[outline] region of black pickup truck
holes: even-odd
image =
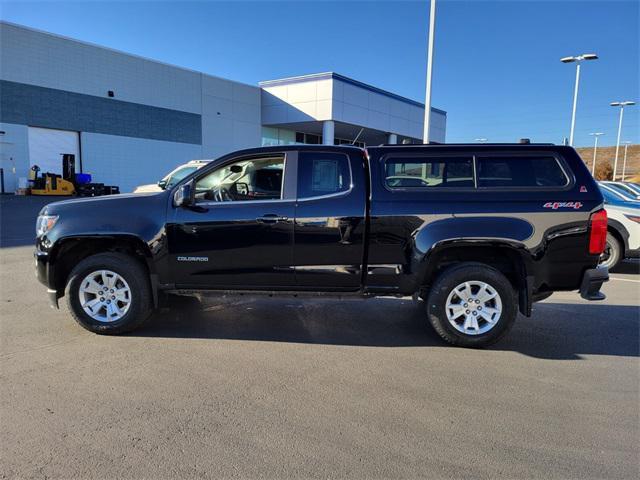
[[[421,297],[426,305],[426,318],[445,341],[461,346],[483,346],[496,341],[510,329],[518,312],[530,316],[533,303],[561,290],[578,290],[587,301],[604,299],[599,287],[609,278],[606,269],[596,267],[606,241],[607,221],[602,195],[582,161],[572,148],[542,144],[487,144],[479,145],[388,145],[364,149],[348,146],[287,146],[250,149],[226,155],[188,176],[171,189],[162,192],[54,202],[43,208],[37,221],[36,262],[37,278],[46,285],[54,307],[65,294],[70,311],[79,324],[95,333],[118,334],[141,326],[168,293],[335,295]]]

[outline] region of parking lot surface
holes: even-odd
[[[102,337],[87,332],[74,323],[64,306],[59,312],[48,307],[45,289],[34,279],[32,249],[35,215],[48,198],[0,197],[0,478],[336,478],[442,477],[510,478],[637,478],[640,473],[640,311],[640,264],[626,261],[603,289],[608,299],[602,303],[585,302],[575,293],[556,294],[535,306],[533,318],[520,317],[508,337],[488,350],[473,350],[449,347],[427,326],[422,306],[406,299],[349,300],[247,299],[181,304],[159,314],[141,330],[122,337]]]

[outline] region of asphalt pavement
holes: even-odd
[[[159,314],[141,330],[122,337],[96,336],[75,325],[64,306],[59,312],[48,307],[45,289],[34,279],[32,250],[34,219],[46,199],[0,197],[0,478],[437,478],[638,478],[640,474],[640,263],[626,261],[603,289],[608,298],[602,303],[585,302],[575,293],[560,293],[535,306],[533,318],[520,317],[506,339],[486,350],[471,350],[446,346],[427,324],[422,306],[407,299],[340,300],[252,299],[181,303]]]

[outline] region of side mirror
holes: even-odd
[[[230,171],[233,173],[240,173],[243,171],[243,167],[239,165],[235,164],[230,167]]]
[[[158,187],[164,190],[165,189],[166,189],[167,184],[167,180],[163,179],[157,182]]]
[[[234,194],[235,193],[246,196],[249,192],[249,188],[247,183],[245,182],[237,182],[233,184],[232,190],[235,190]]]
[[[187,207],[193,205],[193,182],[188,182],[178,188],[174,195],[174,205],[178,207]]]

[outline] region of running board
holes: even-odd
[[[170,294],[188,296],[200,296],[206,298],[235,297],[273,297],[296,298],[322,298],[345,299],[362,299],[364,300],[372,298],[408,298],[410,295],[388,292],[381,292],[373,293],[365,291],[350,292],[338,291],[276,291],[254,290],[211,290],[189,289],[171,289],[164,291]]]

